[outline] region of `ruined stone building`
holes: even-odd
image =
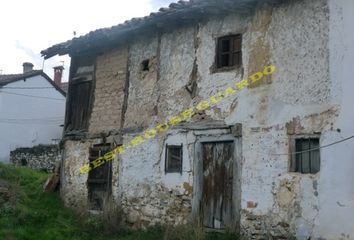
[[[93,31],[85,35],[51,47],[41,52],[45,58],[66,54],[72,57],[64,134],[62,142],[63,152],[61,180],[61,195],[66,205],[78,209],[99,211],[105,207],[105,199],[112,198],[123,210],[127,223],[139,228],[159,224],[183,224],[198,220],[207,228],[237,231],[251,238],[265,238],[286,239],[295,236],[300,239],[354,239],[354,186],[354,142],[350,137],[354,135],[353,91],[354,57],[354,2],[350,0],[195,0],[179,2],[143,18],[135,18],[113,27]],[[120,145],[127,145],[133,139],[176,115],[259,71],[270,65],[277,67],[275,72],[213,106],[197,113],[193,117],[134,147],[128,148],[112,160],[84,175],[80,175],[80,168]]]

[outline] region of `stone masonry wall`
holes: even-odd
[[[10,162],[17,166],[26,166],[33,169],[40,170],[44,170],[49,172],[53,172],[56,162],[61,161],[61,154],[58,145],[39,145],[31,148],[18,148],[10,152]]]
[[[79,168],[88,162],[89,154],[89,148],[92,142],[88,141],[84,142],[80,141],[66,141],[64,147],[63,155],[63,159],[61,167],[61,179],[60,177],[61,186],[60,193],[66,206],[69,206],[75,209],[79,212],[87,209],[88,195],[86,182],[87,182],[88,175],[80,176]]]
[[[229,126],[242,123],[242,145],[241,180],[240,225],[241,233],[249,239],[290,239],[293,235],[300,239],[340,239],[338,232],[344,235],[352,232],[350,224],[344,232],[342,226],[348,222],[337,216],[338,224],[332,224],[331,216],[339,211],[351,218],[353,212],[352,201],[353,197],[349,190],[350,174],[337,174],[353,167],[349,157],[342,156],[338,165],[338,148],[321,149],[321,171],[314,175],[289,172],[289,136],[288,125],[300,130],[297,134],[321,133],[321,145],[329,144],[352,134],[337,127],[338,108],[330,99],[333,89],[329,78],[328,33],[328,7],[325,0],[308,0],[289,1],[271,9],[266,6],[256,10],[254,14],[246,17],[231,14],[224,17],[211,19],[196,26],[180,28],[150,39],[141,39],[131,43],[130,52],[129,74],[125,74],[128,55],[127,50],[114,50],[99,57],[97,61],[95,102],[90,127],[91,132],[99,133],[119,129],[124,97],[125,78],[129,76],[129,95],[124,127],[134,130],[123,135],[123,142],[127,143],[144,129],[153,125],[204,99],[247,77],[255,71],[261,70],[267,64],[274,64],[277,68],[275,74],[258,85],[245,89],[203,113],[202,119],[213,121],[220,120]],[[191,163],[195,162],[194,140],[190,131],[184,130],[183,135],[170,129],[167,133],[128,150],[115,161],[113,194],[121,203],[128,222],[137,227],[163,223],[177,224],[186,222],[193,202],[194,174],[196,170]],[[64,163],[65,180],[62,188],[66,204],[76,207],[83,207],[87,199],[86,176],[78,176],[78,169],[88,161],[88,150],[92,142],[86,140],[79,142],[66,141]],[[213,71],[216,37],[238,33],[243,33],[242,58],[242,68],[218,72]],[[183,174],[165,174],[164,167],[166,144],[183,146]],[[146,59],[150,60],[149,71],[141,71],[141,64]],[[338,228],[335,235],[324,232],[323,228]],[[200,119],[193,118],[189,124],[198,123]],[[191,189],[185,192],[177,189]],[[343,146],[343,155],[347,149]]]
[[[128,53],[127,49],[115,49],[98,57],[96,64],[96,82],[93,108],[90,121],[89,130],[90,133],[97,133],[108,132],[111,130],[120,130],[122,109],[124,98],[124,89],[125,87]]]
[[[126,219],[126,223],[135,228],[144,228],[164,223],[169,225],[186,224],[192,210],[191,203],[191,193],[181,191],[180,189],[169,189],[162,183],[151,183],[139,184],[140,191],[136,191],[134,196],[123,196],[121,204]]]

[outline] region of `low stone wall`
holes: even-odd
[[[61,160],[61,154],[58,145],[40,145],[30,148],[18,148],[10,152],[10,162],[17,166],[26,166],[33,169],[40,170],[44,170],[48,172],[53,172],[55,167],[55,163]]]

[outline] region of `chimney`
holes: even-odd
[[[57,86],[61,87],[62,75],[64,68],[63,66],[58,66],[53,68],[54,70],[54,81]]]
[[[34,66],[32,63],[28,62],[24,62],[23,65],[23,73],[31,72],[33,70],[33,66]]]

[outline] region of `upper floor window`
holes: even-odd
[[[76,72],[70,81],[68,95],[69,100],[67,108],[66,124],[65,131],[82,130],[86,130],[88,126],[89,117],[90,113],[90,108],[92,97],[93,89],[94,67],[93,65],[89,66],[81,66],[77,68]]]
[[[230,67],[241,66],[242,62],[242,36],[243,35],[239,34],[238,35],[234,35],[226,36],[218,38],[217,43],[217,48],[216,65],[218,69],[226,67]]]

